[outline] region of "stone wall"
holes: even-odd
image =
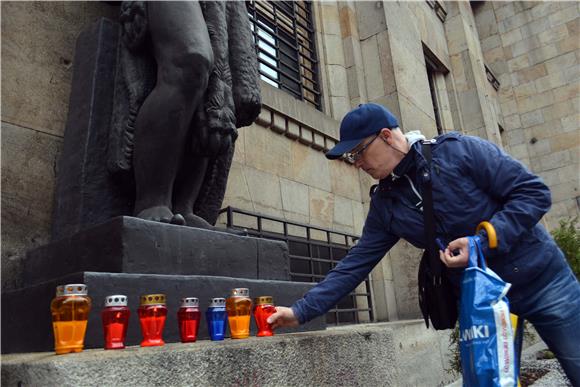
[[[578,37],[580,21],[580,11],[576,2],[519,2],[487,2],[475,10],[477,25],[485,61],[497,76],[501,84],[499,95],[500,106],[505,132],[503,136],[506,148],[514,156],[530,167],[533,172],[541,176],[552,191],[552,208],[546,219],[549,227],[555,227],[559,218],[580,215],[579,169],[580,137],[579,112],[580,73],[579,69],[580,41]]]

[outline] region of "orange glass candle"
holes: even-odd
[[[167,314],[166,302],[166,298],[164,294],[151,294],[141,296],[140,305],[138,311],[143,339],[140,345],[143,347],[156,346],[161,346],[165,344],[162,336]]]
[[[269,296],[262,296],[254,299],[254,306],[253,311],[254,317],[258,330],[257,337],[270,336],[274,335],[271,325],[267,323],[267,318],[271,315],[277,311],[273,303],[273,297]]]
[[[125,348],[124,340],[125,340],[130,315],[130,311],[127,305],[128,301],[126,295],[112,295],[105,298],[105,306],[102,312],[102,321],[104,333],[104,349],[121,349]]]
[[[91,300],[87,294],[87,286],[83,284],[66,284],[61,289],[57,288],[57,295],[51,303],[51,310],[55,343],[55,350],[56,354],[64,354],[74,352],[82,352],[84,345],[84,341],[89,314],[91,307]]]
[[[228,320],[232,339],[243,339],[249,337],[250,329],[250,323],[252,302],[249,296],[249,290],[246,288],[236,288],[231,290],[230,297],[227,298],[226,303],[226,308],[228,315]]]

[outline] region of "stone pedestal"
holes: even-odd
[[[249,237],[243,237],[226,233],[149,221],[131,217],[117,217],[79,232],[71,236],[30,251],[23,262],[23,282],[27,285],[33,285],[69,274],[84,271],[124,273],[197,275],[213,275],[252,279],[278,280],[289,281],[288,252],[285,242]]]
[[[68,283],[83,283],[87,285],[93,304],[88,323],[85,341],[85,348],[102,348],[104,343],[101,313],[105,296],[113,294],[123,294],[128,296],[131,313],[126,345],[138,345],[142,339],[137,312],[140,295],[151,293],[166,293],[168,313],[163,337],[167,343],[180,341],[177,320],[177,312],[181,297],[198,297],[200,301],[200,308],[204,313],[211,297],[226,297],[233,287],[246,287],[250,289],[250,296],[272,295],[277,305],[289,305],[310,289],[314,284],[283,281],[247,279],[213,276],[183,275],[130,274],[95,272],[83,272],[66,276],[23,289],[2,294],[2,353],[50,351],[54,348],[50,308],[50,303],[54,296],[56,285]],[[286,331],[305,331],[325,329],[324,317],[320,317],[298,328]],[[208,339],[207,324],[203,314],[199,331],[199,340]],[[255,335],[257,330],[252,317],[251,334]]]
[[[182,297],[196,297],[200,299],[200,307],[204,312],[212,297],[227,297],[230,289],[237,287],[249,287],[251,297],[272,295],[277,305],[290,305],[310,289],[314,284],[289,281],[288,252],[286,244],[282,242],[234,235],[226,233],[148,221],[129,217],[118,217],[29,252],[23,264],[25,288],[2,294],[2,353],[41,351],[51,351],[54,345],[49,302],[54,298],[56,285],[71,283],[87,284],[93,304],[89,319],[85,343],[86,349],[103,347],[101,312],[105,296],[116,294],[128,295],[131,316],[127,339],[127,345],[139,345],[141,337],[137,313],[140,295],[155,293],[167,294],[168,315],[164,337],[167,342],[179,342],[179,336],[176,315]],[[323,316],[294,331],[317,330],[326,328]],[[199,335],[200,340],[208,338],[206,322],[203,315]]]

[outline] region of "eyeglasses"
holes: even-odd
[[[367,149],[366,148],[381,134],[379,133],[376,135],[368,142],[358,150],[355,152],[351,153],[347,153],[345,156],[348,161],[352,163],[354,163],[359,160],[362,156],[363,152]]]

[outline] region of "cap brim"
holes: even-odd
[[[328,158],[332,160],[340,158],[344,154],[349,152],[357,146],[363,139],[358,139],[354,140],[342,141],[338,143],[330,150],[324,155]]]

